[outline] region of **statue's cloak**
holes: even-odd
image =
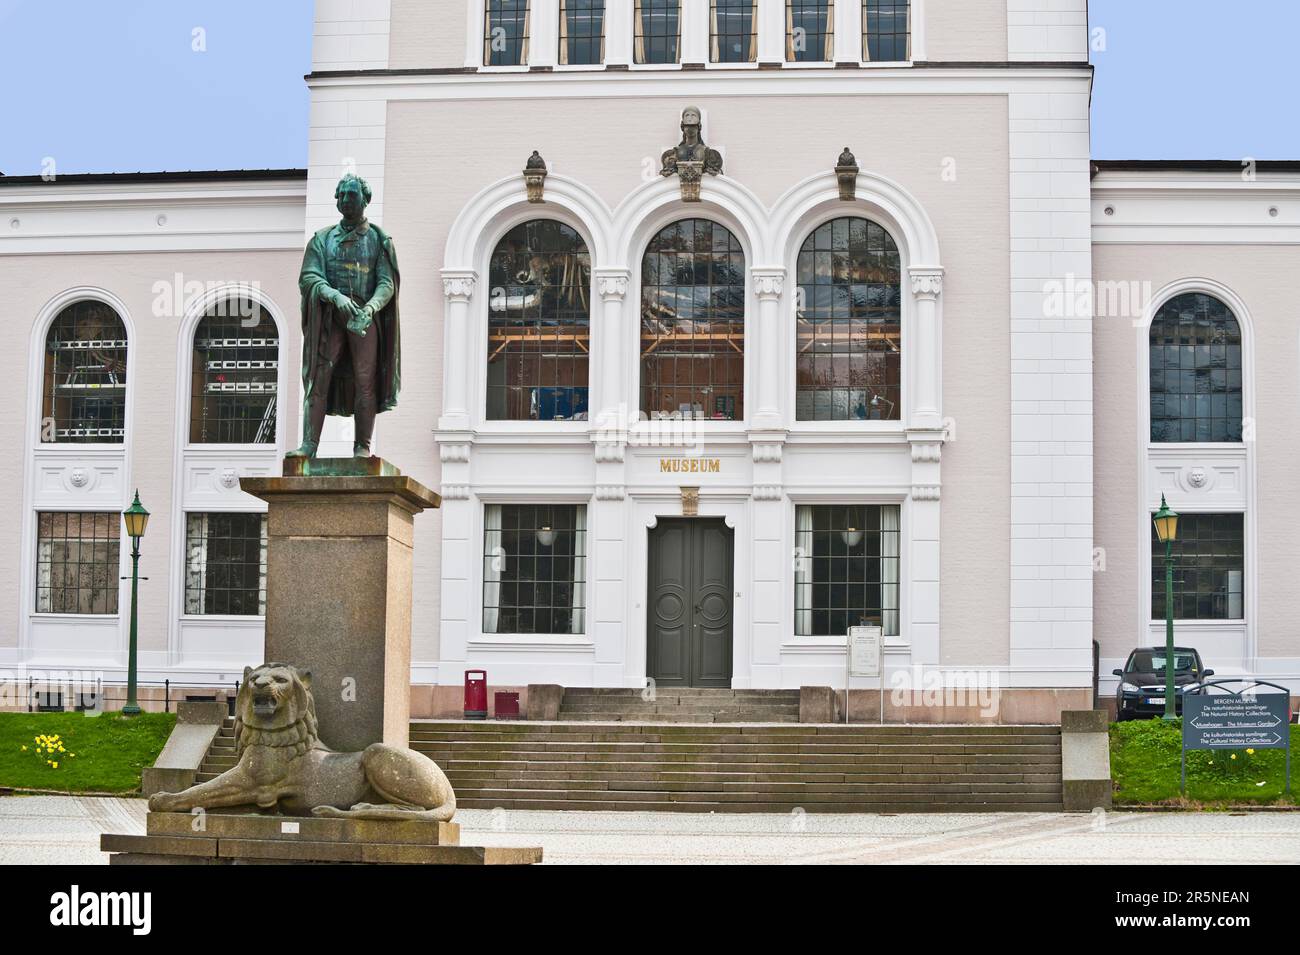
[[[304,406],[309,397],[320,357],[320,342],[329,321],[334,319],[335,306],[321,301],[316,294],[321,284],[328,285],[326,274],[326,238],[333,229],[333,224],[315,233],[306,248],[299,280],[303,338],[302,368],[304,387]],[[398,306],[400,278],[391,237],[373,222],[368,224],[380,240],[381,254],[386,256],[393,276],[393,295],[389,302],[374,318],[372,327],[379,333],[376,381],[377,412],[384,412],[396,407],[400,386],[400,331]],[[332,374],[326,405],[327,415],[353,416],[355,408],[355,382],[350,352],[345,349]]]

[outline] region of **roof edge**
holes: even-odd
[[[232,182],[269,181],[291,179],[307,180],[307,170],[298,168],[280,169],[232,170],[202,170],[114,173],[90,173],[60,174],[50,180],[40,175],[16,176],[7,176],[0,174],[0,188],[8,186],[41,185],[55,186],[67,185],[138,183]]]

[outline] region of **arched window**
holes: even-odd
[[[1152,322],[1150,333],[1150,397],[1151,441],[1157,443],[1190,442],[1240,442],[1242,438],[1243,395],[1241,331],[1236,317],[1225,304],[1207,293],[1185,293],[1162,305]]]
[[[103,302],[89,300],[77,302],[64,308],[52,322],[46,337],[40,439],[42,443],[124,443],[128,346],[125,325],[112,307]]]
[[[553,220],[533,220],[515,227],[497,244],[490,261],[489,328],[487,372],[487,419],[492,420],[586,420],[588,408],[591,258],[583,238],[572,227]]]
[[[650,418],[696,418],[736,420],[743,419],[745,276],[745,256],[738,239],[722,225],[705,219],[686,219],[667,226],[651,239],[642,262],[641,409]]]
[[[275,442],[279,345],[278,331],[274,320],[256,301],[244,298],[231,298],[215,303],[199,322],[194,332],[191,370],[190,443],[270,444]]]
[[[807,238],[798,255],[796,410],[798,420],[901,420],[901,288],[899,251],[892,237],[882,226],[863,218],[845,216],[822,224]]]

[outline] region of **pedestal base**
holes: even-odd
[[[543,853],[539,847],[517,848],[459,846],[459,826],[453,822],[362,820],[210,812],[200,815],[180,813],[148,813],[145,835],[102,834],[100,850],[111,854],[110,865],[348,864],[487,865],[537,864]]]
[[[440,505],[439,496],[409,477],[390,475],[243,478],[241,489],[268,502],[268,562],[264,660],[292,664],[311,673],[321,741],[337,751],[358,751],[377,741],[404,748],[408,745],[412,569],[415,513]],[[348,459],[371,468],[382,459]]]

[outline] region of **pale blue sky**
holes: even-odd
[[[310,70],[311,0],[0,0],[0,79],[6,92],[0,110],[0,171],[13,175],[41,173],[44,157],[53,157],[59,173],[293,167],[306,164],[308,95],[301,77]],[[1092,55],[1098,70],[1093,105],[1093,153],[1096,158],[1300,159],[1300,60],[1293,48],[1300,31],[1300,1],[1290,0],[1091,0],[1092,27],[1105,29],[1105,49]],[[193,29],[205,29],[206,52],[193,51]]]

